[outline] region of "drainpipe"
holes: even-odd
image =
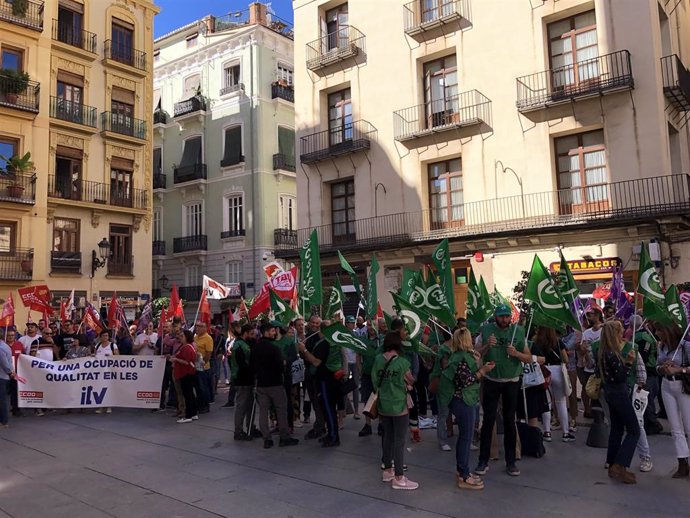
[[[254,52],[255,42],[253,36],[250,45],[250,79],[251,85],[250,100],[249,107],[250,105],[249,132],[250,140],[249,144],[250,148],[251,164],[251,195],[252,217],[252,240],[253,244],[252,253],[253,260],[252,275],[254,289],[254,293],[257,294],[257,221],[256,198],[256,179],[255,170],[256,160],[254,148],[254,87],[255,83],[254,70]]]

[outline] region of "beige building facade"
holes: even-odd
[[[7,292],[29,284],[47,284],[53,292],[55,306],[74,289],[78,309],[90,302],[98,307],[117,291],[125,303],[127,315],[133,317],[136,306],[144,302],[151,285],[152,155],[151,136],[152,120],[153,18],[159,9],[150,0],[105,1],[65,0],[32,1],[0,4],[0,50],[3,59],[0,74],[0,155],[8,157],[30,153],[34,166],[18,172],[1,159],[0,230],[3,234],[0,274],[0,296],[5,299]],[[24,311],[14,294],[20,322]],[[17,182],[24,190],[9,190]]]
[[[386,292],[399,286],[402,267],[424,267],[440,240],[448,236],[454,265],[458,307],[463,308],[470,264],[492,285],[508,295],[537,252],[546,265],[557,260],[560,246],[568,260],[591,262],[578,277],[584,295],[611,277],[611,262],[623,264],[631,289],[638,266],[640,240],[653,241],[665,283],[690,281],[690,219],[688,111],[690,104],[690,7],[687,2],[648,0],[524,0],[483,2],[470,0],[295,1],[295,104],[297,133],[298,245],[314,227],[318,229],[325,275],[337,270],[335,251],[339,249],[364,273],[373,252],[383,266],[378,288],[385,306],[391,304]],[[281,256],[295,258],[295,247],[285,247]]]

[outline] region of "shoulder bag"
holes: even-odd
[[[364,407],[363,414],[371,419],[376,419],[378,416],[378,391],[379,391],[384,378],[384,375],[393,359],[397,357],[397,355],[395,355],[389,359],[383,368],[381,377],[377,386],[377,390],[370,395]]]
[[[603,373],[602,360],[601,348],[598,352],[597,365],[598,363],[598,371],[591,375],[588,380],[585,387],[585,391],[587,395],[591,399],[599,399],[601,395],[601,389]]]

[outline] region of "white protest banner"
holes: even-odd
[[[218,300],[228,298],[230,295],[230,289],[227,287],[205,275],[203,275],[203,288],[206,292],[207,299],[213,299]]]
[[[145,408],[154,409],[159,407],[161,386],[166,362],[165,357],[115,356],[101,358],[89,357],[59,361],[47,361],[26,355],[19,355],[17,369],[18,393],[19,406],[25,408],[82,408],[115,407]]]

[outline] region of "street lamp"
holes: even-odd
[[[164,274],[159,279],[160,284],[163,289],[168,289],[168,285],[169,281],[168,277]]]
[[[96,271],[106,265],[106,261],[108,257],[110,248],[110,244],[106,238],[104,238],[98,243],[98,248],[99,250],[98,255],[95,250],[92,250],[91,277],[93,277]]]

